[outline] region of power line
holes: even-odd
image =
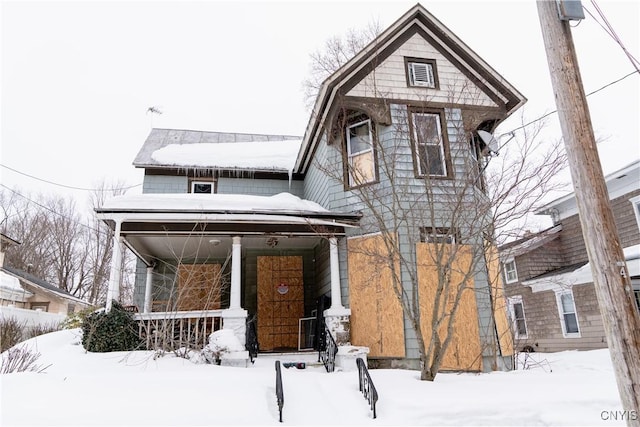
[[[56,211],[40,203],[39,203],[15,190],[1,183],[0,182],[0,186],[20,197],[21,197],[45,210],[50,212],[63,218],[76,223],[81,226],[86,228],[91,231],[101,233],[105,230],[100,230],[89,226],[78,220],[67,216]]]
[[[506,132],[501,135],[511,134],[516,131],[524,128],[545,118],[557,112],[557,109],[556,109],[537,118],[523,125]],[[586,96],[589,96],[599,92],[604,89],[625,79],[635,74],[639,74],[639,71],[632,71],[632,72],[597,89],[593,91],[586,94]]]
[[[88,188],[78,187],[61,184],[57,183],[25,173],[10,167],[3,164],[0,164],[1,167],[8,169],[14,172],[33,179],[53,185],[59,186],[65,188],[77,190],[87,191],[104,192],[109,192],[114,190],[112,189],[108,189]],[[121,188],[117,188],[120,190],[125,190],[137,187],[143,184],[138,184],[134,185]]]

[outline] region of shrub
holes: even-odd
[[[93,352],[130,351],[139,349],[142,344],[137,331],[137,325],[131,313],[126,312],[121,304],[113,301],[112,310],[108,313],[103,310],[94,312],[86,317],[82,325],[83,335],[82,340],[82,344],[85,350]]]
[[[83,323],[87,316],[91,314],[96,311],[96,307],[89,307],[77,312],[75,312],[67,316],[61,324],[61,329],[70,329],[81,328]]]
[[[36,363],[40,356],[39,352],[32,351],[27,345],[21,345],[23,346],[15,347],[10,349],[2,355],[2,359],[0,363],[0,374],[4,374],[27,371],[41,373],[51,365],[44,366],[38,365]]]
[[[0,353],[12,347],[20,342],[24,340],[24,333],[26,326],[26,322],[21,322],[14,317],[2,317],[0,320]]]

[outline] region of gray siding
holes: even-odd
[[[217,192],[220,194],[237,194],[263,196],[270,196],[285,192],[295,195],[302,198],[304,185],[302,181],[295,181],[272,179],[235,178],[234,178],[219,178],[217,182]]]
[[[189,189],[188,177],[184,176],[151,175],[145,175],[143,182],[143,187],[142,192],[151,194],[174,193],[187,193]]]

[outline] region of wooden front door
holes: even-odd
[[[269,351],[279,349],[298,349],[298,321],[304,314],[303,264],[302,256],[259,256],[258,260],[257,281],[257,328],[259,345],[261,350]]]
[[[220,308],[222,286],[221,275],[221,264],[191,264],[193,265],[180,264],[178,268],[178,282],[177,309],[180,311],[203,310],[212,310]]]

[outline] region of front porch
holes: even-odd
[[[337,316],[348,319],[349,311],[343,307],[339,258],[346,227],[354,226],[359,218],[357,214],[336,215],[330,212],[248,214],[244,213],[143,211],[136,209],[111,209],[98,211],[104,221],[112,226],[115,234],[107,308],[119,297],[123,250],[128,249],[136,256],[138,263],[134,295],[140,334],[149,348],[173,349],[183,347],[202,349],[212,331],[231,328],[241,344],[247,343],[247,320],[253,321],[261,351],[298,351],[302,335],[308,339],[317,332],[303,329],[301,319]],[[328,295],[332,302],[331,306],[318,310],[317,300]],[[348,336],[336,334],[335,338],[348,343]],[[329,321],[332,326],[341,322]]]

